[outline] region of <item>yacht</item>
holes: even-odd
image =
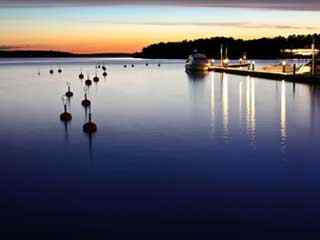
[[[185,65],[186,69],[186,71],[190,72],[191,71],[208,71],[210,66],[212,65],[210,60],[206,57],[206,55],[199,53],[192,53],[188,58]]]

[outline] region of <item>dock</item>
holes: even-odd
[[[255,70],[251,70],[240,68],[231,67],[215,66],[211,66],[208,71],[212,71],[226,73],[235,75],[248,76],[252,77],[268,79],[275,80],[282,80],[301,83],[314,84],[320,84],[320,75],[317,75],[313,76],[310,74],[299,74],[287,73],[275,72],[267,71]]]

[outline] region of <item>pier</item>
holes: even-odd
[[[222,72],[230,74],[245,76],[249,76],[253,77],[260,78],[275,80],[283,80],[302,83],[315,84],[320,84],[320,75],[302,74],[287,73],[277,72],[268,71],[254,70],[250,70],[242,68],[225,67],[221,66],[211,66],[208,71]]]

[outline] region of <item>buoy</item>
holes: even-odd
[[[67,96],[65,97],[71,98],[73,96],[73,92],[71,92],[70,85],[71,87],[71,83],[69,82],[67,82],[68,90],[65,95]]]
[[[159,63],[158,66],[159,67],[162,65]]]
[[[62,69],[60,67],[58,70],[59,75],[60,74],[62,73]]]
[[[54,70],[51,69],[49,72],[50,74],[54,74]]]
[[[89,121],[83,125],[83,131],[86,133],[91,134],[96,132],[97,130],[97,125],[93,122],[92,121],[91,117],[92,118],[91,110],[90,109],[89,117]]]
[[[84,95],[84,100],[82,102],[82,106],[86,108],[90,106],[91,105],[91,101],[87,99],[87,95],[88,89],[86,86],[84,89],[85,94]]]
[[[127,65],[124,65],[124,68],[127,68]]]
[[[84,74],[81,72],[79,75],[79,79],[82,79],[80,80],[84,79]]]
[[[96,73],[96,75],[93,79],[94,82],[99,82],[100,79],[99,78],[97,75]]]
[[[61,115],[60,113],[60,120],[66,122],[71,121],[72,119],[72,117],[71,112],[70,114],[67,110],[67,100],[65,95],[64,97],[63,95],[62,100],[64,107],[64,111]]]
[[[131,67],[134,68],[134,66],[136,65],[132,64]]]
[[[88,78],[85,82],[86,87],[87,86],[91,86],[92,85],[92,81],[89,79],[89,75]]]
[[[147,63],[144,65],[149,66],[149,64]]]
[[[102,66],[103,71],[106,71],[106,67],[104,66]]]
[[[103,75],[103,77],[107,77],[107,72],[104,72]]]

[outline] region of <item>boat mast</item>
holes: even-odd
[[[221,62],[221,66],[223,66],[223,44],[221,44],[220,49],[220,57],[221,59],[220,58]]]
[[[313,38],[312,47],[312,75],[315,75],[315,38]]]

